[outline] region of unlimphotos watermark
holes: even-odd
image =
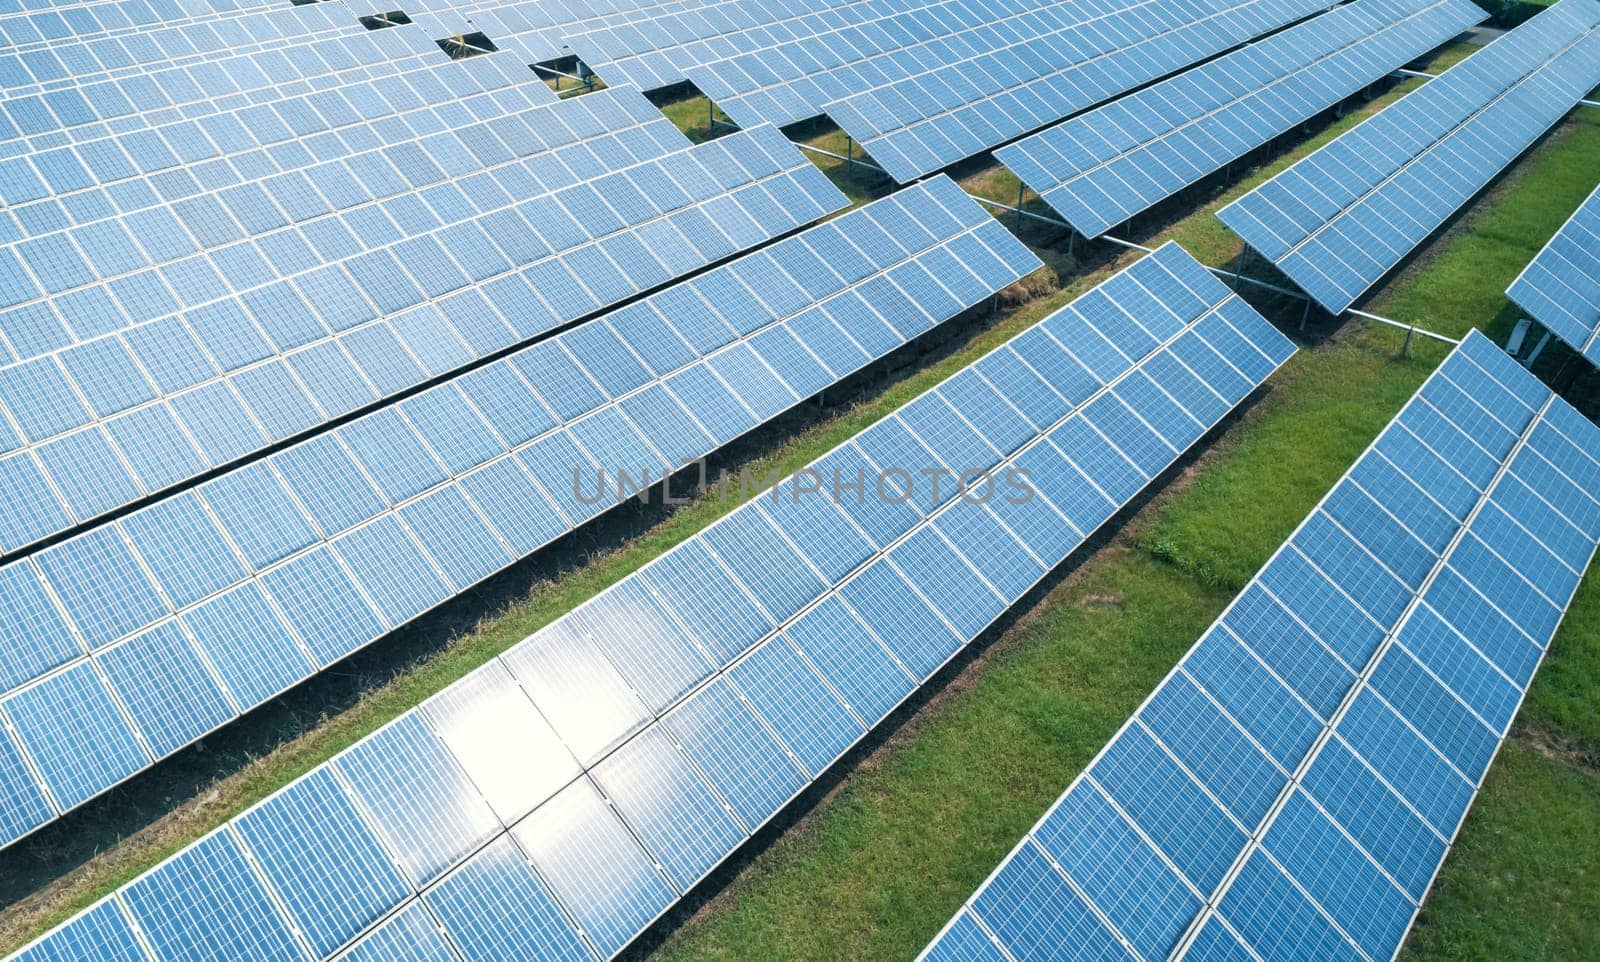
[[[724,502],[732,498],[741,502],[761,494],[776,503],[786,498],[795,503],[804,497],[826,497],[836,504],[866,504],[870,500],[897,505],[915,501],[938,505],[953,495],[963,500],[983,504],[998,498],[1012,504],[1029,503],[1037,494],[1026,468],[1006,465],[955,470],[944,466],[889,466],[875,469],[860,466],[847,470],[804,467],[785,477],[775,467],[758,477],[748,466],[740,469],[737,476],[724,468],[713,481],[704,458],[685,461],[682,467],[696,469],[696,482],[688,493],[673,493],[667,485],[659,485],[660,497],[665,504],[683,504],[711,490]],[[649,504],[659,484],[666,476],[646,467],[644,469],[574,467],[572,497],[587,507],[609,502],[620,504],[632,498]]]

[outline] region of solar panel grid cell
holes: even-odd
[[[1202,902],[1173,902],[1157,884],[1118,887],[1090,900],[1117,932],[1175,926],[1182,937],[1145,957],[1237,957],[1247,944],[1258,957],[1388,958],[1397,951],[1522,697],[1523,689],[1600,537],[1594,520],[1581,530],[1543,498],[1538,512],[1520,516],[1501,509],[1501,492],[1535,484],[1554,492],[1571,483],[1568,471],[1527,471],[1525,464],[1551,465],[1532,449],[1535,437],[1556,438],[1580,474],[1600,466],[1600,432],[1475,332],[1455,351],[1271,561],[1034,829],[1025,843],[1050,848],[1052,838],[1079,838],[1053,863],[1063,884],[1080,893],[1128,860],[1116,846],[1080,840],[1109,823],[1141,837],[1141,859],[1158,856],[1183,870]],[[1059,904],[1012,905],[991,925],[987,914],[1000,908],[985,894],[1008,878],[1038,875],[1036,861],[1013,854],[924,955],[941,959],[945,939],[967,944],[978,927],[1005,943],[1027,931],[1027,918],[1058,915]],[[1433,500],[1429,478],[1470,452],[1489,461],[1470,470],[1468,502],[1450,510]],[[1400,607],[1371,587],[1408,571]],[[1491,654],[1508,646],[1521,653],[1523,669],[1506,673]],[[1119,805],[1120,823],[1093,813],[1103,797]],[[1433,400],[1459,397],[1442,421]],[[1354,638],[1337,624],[1366,624]],[[1547,548],[1546,529],[1564,549]]]
[[[736,815],[740,834],[668,832],[631,792],[635,779],[606,778],[607,767],[621,755],[609,748],[573,750],[588,763],[604,757],[588,776],[571,783],[509,826],[509,840],[489,841],[478,828],[501,824],[476,792],[461,793],[460,769],[451,762],[449,742],[431,734],[428,714],[413,714],[335,761],[391,852],[415,882],[443,878],[423,893],[425,904],[442,906],[451,884],[495,853],[525,893],[537,890],[560,906],[537,923],[519,907],[525,900],[484,888],[435,915],[458,944],[489,944],[537,929],[552,933],[546,944],[521,950],[520,958],[561,958],[580,937],[602,958],[612,956],[673,901],[709,856],[713,837],[730,848],[758,826],[915,686],[878,637],[841,601],[840,583],[817,582],[805,616],[755,642],[754,653],[718,663],[716,673],[659,719],[647,714],[637,729],[671,734],[676,752],[652,734],[657,750],[637,756],[669,766],[655,775],[678,787],[698,815],[673,824],[725,825],[725,813]],[[616,677],[623,691],[643,690],[639,669],[578,647],[592,604],[546,629],[500,659],[546,718],[579,721],[579,727],[555,726],[565,740],[610,724],[596,715],[595,684],[552,685],[551,664],[541,654],[565,645],[570,664]],[[854,715],[829,748],[789,744],[784,712],[766,713],[775,700],[752,666],[765,654],[804,679],[811,698],[843,697]],[[970,566],[963,551],[937,537],[933,526],[963,503],[941,499],[946,506],[927,517],[913,511],[887,539],[889,557],[910,544],[930,544],[977,582],[983,569]],[[911,417],[944,462],[957,455],[941,450],[959,436],[964,420],[936,389],[908,406]],[[1292,348],[1263,321],[1238,315],[1240,346],[1276,365]],[[925,602],[947,622],[964,626],[949,652],[984,626],[962,616],[970,601],[918,580]],[[716,541],[717,530],[768,510],[758,500],[623,584],[654,583],[653,572]],[[734,557],[699,572],[701,582],[725,581],[742,592],[767,559]],[[1132,273],[1154,279],[1194,274],[1186,256],[1171,245],[1136,265]],[[984,468],[1000,470],[1019,452],[1049,445],[1060,426],[1080,419],[1071,412],[1002,453],[991,448]],[[1012,509],[998,502],[984,507],[987,537],[1008,538]],[[1097,919],[1084,908],[1070,929],[1100,939],[1108,958],[1123,954],[1117,942],[1096,932]],[[1201,272],[1200,311],[1210,313],[1232,295]],[[659,597],[675,633],[693,622],[675,612],[687,599]],[[1060,326],[1067,352],[1090,323],[1080,315]],[[850,443],[830,456],[842,469],[865,463]],[[572,716],[559,706],[561,692],[581,692],[586,704]],[[1028,585],[1007,581],[1008,589],[983,611],[995,613]],[[414,831],[423,808],[433,812],[438,831],[426,837]],[[412,740],[425,766],[400,760]],[[893,616],[864,600],[858,600],[893,628]],[[871,564],[845,576],[844,586],[863,579]],[[496,752],[515,752],[515,739],[503,738]],[[388,781],[420,778],[415,791]],[[1141,358],[1126,361],[1118,379],[1136,369]],[[464,867],[441,874],[451,854]],[[1206,429],[1197,422],[1185,446]],[[481,767],[487,756],[480,751],[470,764]],[[365,939],[386,938],[383,925]],[[976,413],[978,430],[991,423]],[[625,734],[612,744],[634,745]],[[1008,346],[989,356],[1005,358]]]

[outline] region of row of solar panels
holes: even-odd
[[[86,30],[36,42],[0,47],[1,134],[6,142],[17,136],[39,137],[87,123],[131,115],[137,109],[203,90],[219,98],[339,71],[382,69],[382,64],[429,52],[429,62],[438,66],[441,52],[435,44],[428,52],[422,31],[368,31],[360,26],[341,3],[255,7],[235,15],[186,20],[163,18],[110,33]],[[110,6],[84,5],[89,16],[104,15]]]
[[[0,90],[43,94],[52,105],[82,103],[72,95],[77,87],[90,102],[98,102],[98,82],[115,75],[223,80],[221,73],[204,65],[207,60],[250,52],[269,52],[263,67],[284,66],[293,71],[279,82],[303,79],[300,70],[342,69],[358,62],[373,64],[372,50],[387,51],[377,59],[388,59],[412,53],[425,54],[433,66],[446,60],[436,41],[457,34],[486,30],[522,68],[569,55],[560,39],[565,33],[627,22],[642,11],[682,10],[685,4],[636,0],[591,4],[578,0],[512,0],[508,2],[421,2],[404,11],[414,25],[376,31],[362,25],[358,17],[381,10],[356,10],[343,3],[317,4],[197,2],[188,0],[92,0],[73,4],[34,4],[0,11]]]
[[[921,957],[930,961],[1017,962],[1032,959],[1390,959],[1397,953],[1600,539],[1600,431],[1476,331],[1450,356],[1226,611],[971,899]]]
[[[1507,295],[1546,328],[1594,364],[1600,365],[1600,188],[1597,188],[1508,288]]]
[[[607,959],[617,952],[1240,402],[1294,350],[1282,336],[1176,246],[1168,245],[958,373],[810,466],[805,477],[845,479],[833,494],[794,479],[740,509],[26,949],[17,959],[230,960],[339,959]],[[905,498],[850,495],[852,482],[873,487],[892,474],[945,477],[945,485],[907,482]]]
[[[950,180],[942,178],[882,200],[184,492],[0,568],[5,604],[0,610],[0,717],[9,736],[0,739],[0,844],[8,843],[520,559],[621,501],[619,472],[639,481],[659,480],[1001,290],[1040,263]]]
[[[4,133],[4,200],[23,205],[54,192],[66,192],[174,166],[169,154],[200,167],[206,186],[214,190],[230,185],[216,156],[258,148],[232,163],[240,177],[334,158],[397,135],[396,127],[413,126],[419,134],[508,112],[520,104],[495,102],[512,94],[479,95],[509,88],[527,105],[555,102],[555,95],[511,55],[489,55],[453,64],[415,27],[305,43],[292,57],[278,45],[265,49],[227,47],[202,62],[156,70],[125,70],[98,81],[77,77],[71,86],[46,91],[7,90],[0,102],[0,133]],[[7,217],[7,235],[37,232],[49,223],[94,215],[105,206],[77,200],[70,209],[37,204],[37,209]],[[440,122],[403,124],[384,118],[424,106],[450,111]],[[283,144],[300,136],[312,150],[296,151]],[[183,184],[169,183],[164,189],[184,198]],[[329,134],[351,125],[355,133]],[[110,200],[125,203],[134,198],[117,195]]]
[[[1220,218],[1331,313],[1341,313],[1600,83],[1600,1],[1562,0],[1219,212]]]
[[[1073,37],[1059,9],[1024,3],[1002,10],[996,24],[966,23],[936,3],[896,9],[868,2],[799,17],[791,7],[734,3],[715,8],[723,15],[676,12],[573,36],[574,49],[604,70],[654,87],[691,78],[743,123],[741,98],[754,91],[786,90],[793,107],[759,115],[781,124],[841,107],[834,117],[900,180],[942,167],[1089,104],[1037,110],[1042,74],[1010,74],[1004,57],[1026,49],[1038,65],[1051,62],[1043,36]],[[1327,148],[1327,171],[1315,155],[1224,211],[1221,216],[1332,311],[1345,308],[1600,80],[1594,0],[1566,0],[1413,97]],[[1460,0],[1360,0],[997,151],[997,155],[1082,232],[1095,236],[1358,91],[1483,18],[1481,9]],[[1140,48],[1125,38],[1077,50],[1067,75],[1087,63],[1095,76],[1116,75],[1116,60]],[[879,68],[871,77],[855,76],[854,93],[808,98],[783,85],[857,70],[869,62]],[[980,121],[962,113],[979,100],[972,76],[999,76],[1000,97],[1031,98],[1027,110],[988,110]],[[1264,237],[1254,209],[1265,208],[1303,234]],[[902,168],[889,140],[917,144],[918,159]],[[1117,21],[1115,4],[1080,29],[1098,31]],[[1190,10],[1176,29],[1200,29],[1206,18]],[[841,44],[846,52],[819,61],[817,47]],[[734,64],[763,63],[759,83]],[[871,104],[870,116],[849,116],[849,103]],[[984,46],[989,37],[1008,36],[1014,46]],[[738,69],[742,82],[723,83],[720,73]],[[1183,62],[1156,57],[1164,73]],[[1014,129],[1005,126],[1012,114],[1029,117]],[[869,36],[881,42],[857,47],[850,41]],[[953,113],[969,118],[964,126],[945,119]],[[1270,29],[1264,20],[1242,36]],[[951,72],[952,62],[974,68]]]
[[[566,42],[573,54],[591,66],[603,66],[608,82],[634,85],[646,90],[666,87],[687,80],[686,69],[785,44],[813,41],[826,32],[876,21],[897,10],[928,5],[887,0],[726,0],[672,11],[652,11],[652,15],[569,35]]]
[[[435,20],[455,33],[483,32],[495,46],[508,52],[525,64],[539,64],[571,56],[564,39],[569,33],[634,22],[642,15],[684,10],[700,6],[699,0],[414,0],[407,7],[429,12]]]
[[[1073,16],[1075,5],[1055,0],[1000,0],[977,7],[959,0],[915,2],[869,22],[686,69],[686,76],[742,127],[761,122],[790,123],[826,114],[825,106],[861,90],[908,77],[940,62],[954,62],[973,52],[972,36],[984,26],[1008,29],[1031,13],[1046,9],[1056,16]]]
[[[98,335],[0,368],[0,453],[0,548],[15,550],[304,432],[794,229],[846,205],[847,199],[773,128],[758,128],[694,147],[638,93],[624,88],[438,133],[390,152],[382,149],[251,185],[0,247],[10,325],[45,347],[83,335]],[[97,263],[116,262],[97,271],[75,253],[80,242]],[[90,328],[68,335],[65,320]]]
[[[1239,50],[997,150],[994,155],[1082,235],[1094,238],[1356,93],[1486,17],[1484,9],[1466,0],[1356,0]]]
[[[1020,40],[998,33],[972,61],[939,65],[898,82],[858,92],[827,106],[827,113],[899,182],[914,180],[1178,70],[1327,7],[1325,0],[1156,0],[1150,3],[1114,4],[1111,11],[1060,30]]]
[[[220,19],[253,12],[267,5],[265,0],[200,0],[196,3],[172,0],[91,0],[86,2],[51,5],[15,4],[0,13],[0,36],[7,46],[19,47],[65,40],[77,35],[92,35],[134,30],[172,21]]]
[[[1320,10],[1326,5],[1312,0],[1255,0],[1242,6],[1198,0],[1108,0],[1092,5],[1020,1],[982,10],[964,4],[916,3],[907,8],[872,1],[795,18],[788,5],[739,7],[742,16],[721,19],[673,13],[570,37],[572,48],[603,75],[652,87],[687,79],[693,81],[739,124],[785,124],[826,113],[899,182],[914,180]]]
[[[621,29],[604,29],[568,36],[569,45],[584,62],[615,79],[630,78],[644,89],[690,80],[735,121],[745,126],[768,122],[781,126],[823,114],[823,105],[860,89],[901,77],[954,51],[968,51],[961,38],[986,22],[1005,25],[1024,13],[1057,3],[1038,0],[1001,0],[978,8],[961,0],[865,0],[786,22],[781,32],[764,25],[702,41],[670,43],[666,38],[679,31],[675,17],[650,18]]]

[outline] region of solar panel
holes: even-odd
[[[370,109],[367,103],[342,104],[344,84],[385,79],[382,99],[437,99],[440,88],[464,97],[472,92],[472,77],[499,72],[505,84],[536,79],[513,51],[467,68],[452,64],[437,41],[455,32],[426,13],[390,30],[369,31],[340,5],[284,5],[280,7],[254,7],[222,16],[150,20],[107,32],[75,33],[0,50],[0,141],[20,140],[31,151],[59,151],[66,143],[106,138],[105,121],[122,136],[153,123],[171,124],[177,116],[162,111],[189,106],[185,118],[198,122],[205,135],[191,135],[172,145],[180,154],[201,149],[208,134],[222,147],[237,137],[219,114],[250,106],[273,123],[248,128],[250,133],[269,133],[277,126],[316,120],[316,111]],[[295,81],[318,81],[315,109],[299,108],[286,118],[270,118],[274,102],[302,100],[309,90]],[[108,19],[124,18],[137,4],[82,5],[71,15],[74,20],[92,19],[99,5]],[[89,166],[97,172],[115,160],[102,144]],[[554,94],[529,87],[529,94],[553,102]],[[161,149],[159,144],[144,144],[143,153]]]
[[[889,6],[881,0],[727,0],[684,9],[671,9],[589,31],[566,35],[569,49],[610,84],[625,83],[648,91],[686,81],[685,68],[748,52],[817,37],[820,33],[881,16]]]
[[[567,34],[633,22],[644,16],[690,9],[691,4],[682,0],[611,0],[593,4],[585,0],[417,0],[415,8],[428,11],[440,22],[452,26],[456,33],[482,31],[499,47],[514,52],[524,63],[537,64],[560,60],[573,54],[563,39]]]
[[[974,39],[984,30],[1018,32],[1023,24],[1037,34],[1041,17],[1058,26],[1081,22],[1087,14],[1081,6],[1060,0],[998,0],[978,6],[961,0],[918,0],[900,5],[891,1],[862,8],[863,21],[830,28],[813,36],[786,37],[703,63],[684,66],[683,73],[739,125],[746,127],[766,122],[781,126],[822,115],[824,105],[858,90],[881,85],[924,71],[929,63],[953,62],[975,52]]]
[[[886,198],[146,508],[0,568],[8,608],[0,618],[0,717],[9,717],[36,773],[0,761],[0,797],[53,799],[42,807],[20,807],[0,824],[0,845],[69,809],[565,534],[623,499],[621,471],[637,484],[659,480],[974,305],[1039,266],[1039,260],[945,177]]]
[[[303,70],[347,69],[353,61],[347,54],[375,44],[394,53],[397,45],[423,52],[434,67],[446,61],[437,41],[460,33],[485,32],[525,76],[529,65],[569,56],[560,39],[564,32],[624,22],[641,11],[681,9],[685,4],[634,0],[592,5],[568,0],[469,0],[460,3],[426,0],[407,5],[405,20],[381,20],[393,29],[371,30],[361,22],[364,15],[382,16],[381,8],[354,10],[343,4],[176,4],[161,0],[111,0],[99,3],[55,4],[48,10],[11,11],[0,15],[0,37],[10,41],[0,59],[0,87],[10,88],[31,83],[47,85],[60,100],[73,101],[71,87],[98,79],[102,72],[127,74],[132,67],[162,73],[163,79],[197,75],[192,69],[214,58],[289,46],[300,48],[268,65],[280,77]],[[197,78],[202,84],[252,80],[248,75],[227,76],[201,69]],[[307,55],[307,47],[336,52],[325,63]],[[159,94],[180,94],[187,85],[162,83]]]
[[[218,97],[237,92],[229,83],[248,84],[254,79],[246,72],[217,74],[203,66],[235,57],[259,58],[294,42],[316,51],[347,51],[357,64],[370,61],[367,50],[385,47],[394,50],[404,34],[381,37],[360,27],[339,5],[308,4],[249,8],[230,17],[215,16],[198,19],[164,18],[127,26],[113,37],[85,28],[46,39],[8,44],[0,54],[0,96],[9,101],[30,97],[31,110],[12,102],[3,112],[8,122],[24,124],[21,131],[36,133],[73,126],[82,111],[116,107],[119,99],[107,82],[110,78],[160,74],[166,82],[146,92],[145,97],[184,97],[206,80],[205,88]],[[126,9],[124,4],[79,5],[70,20],[85,25],[101,16],[116,17]],[[299,68],[333,70],[336,63],[311,57],[293,65]],[[22,17],[61,21],[60,13],[37,11]],[[1,121],[0,132],[8,139],[19,132]],[[437,66],[440,60],[436,46],[430,59]],[[122,102],[122,109],[131,113],[134,102]],[[13,18],[9,32],[15,36],[18,26]]]
[[[318,217],[349,220],[362,202],[392,198],[410,180],[427,187],[474,171],[459,156],[465,149],[440,132],[460,126],[463,139],[481,151],[488,131],[510,136],[528,120],[576,124],[587,135],[557,136],[544,150],[604,132],[607,121],[621,128],[647,126],[650,116],[630,103],[611,103],[585,121],[579,109],[558,115],[549,89],[505,58],[486,57],[465,64],[435,63],[404,77],[357,72],[321,77],[315,92],[263,72],[273,61],[219,60],[219,72],[251,78],[245,88],[258,95],[262,84],[275,84],[265,96],[239,96],[245,91],[197,83],[200,76],[132,77],[127,86],[94,95],[106,108],[81,114],[43,110],[27,98],[5,102],[16,117],[29,119],[29,138],[8,143],[8,156],[0,167],[0,194],[8,204],[3,238],[6,266],[4,363],[34,357],[170,311],[136,266],[158,264],[184,308],[215,301],[219,277],[207,288],[196,281],[192,255],[204,249],[220,260],[231,242],[248,235],[265,249],[260,259],[296,267],[273,230],[298,222],[320,250],[344,250]],[[180,109],[210,96],[216,109],[195,120]],[[92,280],[105,281],[111,295],[102,301],[81,291]],[[657,127],[658,154],[684,144]],[[177,95],[131,98],[152,83]],[[66,319],[47,297],[83,311]],[[231,252],[214,272],[240,259]],[[129,233],[144,243],[130,246]]]
[[[119,2],[113,0],[95,2],[29,5],[15,4],[0,13],[0,38],[8,48],[30,50],[77,38],[121,39],[131,35],[155,34],[167,25],[196,23],[217,25],[253,19],[267,4],[262,0],[248,0],[242,3],[212,2],[177,3],[170,0],[142,0],[138,2]]]
[[[160,187],[169,174],[194,185],[196,196],[170,202],[154,191],[140,195],[145,209],[0,245],[0,332],[10,356],[0,371],[0,471],[24,485],[0,503],[0,550],[14,551],[443,375],[846,207],[848,200],[773,128],[758,128],[694,147],[636,91],[624,88],[436,130],[449,109],[406,116],[429,134],[374,123],[369,131],[396,131],[393,142],[315,164],[293,147],[287,171],[213,194],[204,192],[170,154],[158,161],[173,168],[88,190],[115,199],[121,186]]]
[[[1483,19],[1486,11],[1467,0],[1357,0],[1256,43],[995,151],[995,155],[1083,236],[1095,237],[1308,120]]]
[[[132,929],[171,931],[175,940],[225,931],[264,945],[286,929],[365,955],[374,939],[389,947],[420,898],[456,947],[503,945],[519,960],[611,958],[901,701],[1244,398],[1294,350],[1286,340],[1175,245],[1168,245],[958,373],[811,465],[810,470],[731,514],[268,800],[34,945],[40,953],[87,937],[110,941]],[[813,476],[866,484],[926,469],[947,478],[941,490],[920,482],[904,498],[798,493]],[[278,892],[277,916],[265,917],[228,866],[264,864],[314,872],[314,894],[284,871],[265,868],[254,884]],[[307,804],[318,783],[342,785],[351,803]],[[216,865],[227,899],[191,866]],[[379,849],[404,855],[388,867],[368,857]],[[167,891],[170,915],[142,893]],[[398,896],[395,872],[421,892]],[[549,774],[537,785],[515,773]]]
[[[1219,212],[1218,217],[1330,312],[1341,313],[1571,109],[1578,99],[1600,83],[1600,1],[1562,0]]]
[[[1035,958],[1033,946],[1050,945],[1050,957],[1390,959],[1396,955],[1600,539],[1600,431],[1475,331],[1452,354],[926,950],[925,960]]]
[[[1597,188],[1508,288],[1507,295],[1541,324],[1595,364],[1600,365],[1600,188]]]
[[[1117,3],[1064,27],[1034,29],[1032,13],[1020,19],[1021,31],[983,29],[975,56],[959,62],[942,62],[901,79],[850,94],[824,106],[827,114],[897,181],[909,182],[991,148],[1327,7],[1321,0],[1250,0],[1244,4],[1213,0],[1157,0],[1151,3]]]

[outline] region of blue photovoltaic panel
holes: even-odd
[[[15,480],[0,496],[0,549],[9,553],[400,393],[814,221],[845,206],[846,198],[774,128],[754,129],[694,147],[634,89],[559,102],[514,100],[526,85],[503,82],[489,102],[507,107],[465,123],[448,104],[393,111],[383,100],[315,141],[364,146],[334,150],[212,194],[187,197],[164,186],[193,179],[171,154],[108,171],[69,196],[53,192],[17,209],[80,202],[101,218],[82,228],[45,224],[0,243],[0,343],[0,424],[0,477]],[[79,249],[118,259],[93,266],[82,260]],[[116,214],[125,195],[150,206]],[[257,219],[245,207],[260,202],[272,212]],[[113,296],[91,310],[80,301]]]
[[[702,6],[689,0],[608,0],[598,3],[587,0],[416,0],[409,12],[415,18],[414,10],[425,10],[448,31],[429,33],[433,38],[481,30],[501,49],[511,51],[522,63],[533,64],[557,61],[573,55],[565,41],[567,34],[634,22],[657,11],[680,11]]]
[[[823,105],[856,91],[922,72],[931,59],[955,60],[951,51],[974,52],[987,44],[980,34],[987,30],[1039,33],[1039,13],[1057,26],[1082,20],[1083,9],[1064,0],[992,0],[979,6],[963,0],[868,0],[818,14],[827,23],[812,36],[793,28],[779,35],[764,30],[738,35],[714,46],[702,57],[700,45],[691,44],[665,51],[675,61],[687,53],[700,62],[685,62],[680,71],[742,127],[768,123],[783,126],[823,114]],[[656,64],[647,56],[628,62],[630,71],[636,63]]]
[[[998,150],[994,154],[1081,234],[1095,237],[1354,94],[1488,16],[1483,9],[1465,0],[1358,0]]]
[[[226,106],[230,99],[262,105],[264,90],[277,98],[297,80],[316,81],[319,92],[380,76],[390,82],[389,94],[400,76],[424,98],[445,90],[476,111],[469,79],[478,72],[498,72],[508,80],[542,87],[527,65],[566,57],[561,34],[624,22],[641,10],[682,8],[682,2],[613,0],[602,7],[570,0],[420,0],[408,7],[409,23],[385,21],[392,29],[373,30],[357,19],[361,13],[339,5],[232,3],[122,3],[75,3],[67,17],[54,10],[9,10],[0,23],[6,49],[0,56],[0,91],[13,102],[0,108],[0,139],[17,138],[44,152],[61,146],[55,131],[89,127],[99,121],[145,124],[164,109],[202,102]],[[450,63],[437,41],[468,32],[485,32],[502,52]],[[314,134],[315,117],[302,111],[278,117],[266,112],[251,132],[267,132],[277,127]],[[51,160],[37,177],[59,187],[80,172],[70,163]],[[193,137],[172,143],[173,151],[192,154],[205,148]],[[323,115],[345,105],[324,96],[315,103]],[[93,161],[111,164],[115,156],[96,151]],[[141,149],[154,153],[161,146],[147,143]]]
[[[229,828],[224,828],[179,853],[156,870],[123,887],[117,896],[159,960],[230,959],[242,962],[283,962],[307,957],[273,902],[261,877],[256,874]]]
[[[615,503],[617,471],[652,482],[865,366],[1035,269],[1040,261],[948,179],[940,178],[894,195],[228,474],[0,569],[0,583],[7,584],[1,704],[42,773],[42,786],[0,757],[4,791],[20,799],[0,841],[10,841],[46,820],[33,796],[47,786],[64,811],[144,766],[137,738],[159,759],[563,535]],[[77,753],[62,725],[88,726],[105,753]],[[646,695],[652,704],[679,696],[684,676],[659,681]],[[597,634],[617,640],[638,618],[610,614]],[[69,723],[50,714],[68,693],[78,709]],[[75,669],[100,666],[112,694],[90,681]],[[608,496],[593,499],[599,469],[606,471]],[[722,363],[740,351],[740,366]]]
[[[667,6],[617,24],[568,34],[565,39],[569,50],[609,84],[628,84],[648,91],[688,80],[685,69],[734,56],[768,51],[779,44],[814,44],[824,33],[882,17],[887,10],[904,8],[881,0],[724,0],[716,3],[685,7]]]
[[[1138,477],[1128,497],[1177,459],[1293,352],[1289,342],[1176,246],[1169,244],[1030,329],[1034,345],[1019,353],[1026,334],[992,352],[811,466],[817,476],[871,481],[891,456],[918,477],[959,464],[977,469],[962,494],[953,483],[912,499],[920,507],[873,518],[871,502],[822,496],[820,515],[794,509],[819,493],[788,480],[504,654],[493,673],[479,672],[307,777],[335,769],[403,874],[417,885],[451,941],[474,958],[569,959],[584,945],[602,960],[618,953],[701,876],[747,838],[1122,505],[1104,496],[1075,528],[1057,504],[1096,489],[1099,456],[1117,459]],[[696,593],[748,599],[729,607],[761,622],[743,650],[700,635],[709,613],[694,603]],[[337,871],[366,880],[348,911],[322,913],[340,921],[364,914],[383,877],[354,848],[360,832],[335,845]],[[1096,400],[1111,397],[1162,424],[1161,454],[1135,468],[1122,452],[1141,435],[1134,420],[1105,417]],[[1191,372],[1189,386],[1214,398],[1204,416],[1144,378],[1151,362],[1164,357]],[[530,741],[552,761],[551,730],[568,751],[543,784],[482,778],[489,772],[527,771]],[[594,632],[617,608],[637,609],[648,597],[661,610],[622,639]],[[685,696],[645,709],[642,693],[680,688],[662,684],[692,662],[701,665]],[[994,386],[1026,379],[1055,402],[1014,409]],[[917,657],[907,625],[928,626],[930,617],[947,631],[935,657]],[[686,557],[705,587],[652,593]],[[832,567],[833,552],[847,530],[867,547],[847,571]],[[722,533],[752,525],[780,533],[748,551]],[[772,613],[768,601],[793,607],[778,579],[808,585],[799,612]],[[387,923],[354,942],[355,958],[375,939],[394,951]],[[1103,378],[1089,377],[1077,351],[1098,351]],[[798,711],[832,719],[825,726],[796,723]],[[1030,477],[1036,486],[1006,487],[1005,477]],[[283,902],[304,908],[309,898],[298,892]],[[475,794],[479,784],[493,784],[493,799]],[[1231,373],[1219,379],[1190,364]],[[879,681],[886,696],[863,697]]]
[[[1219,212],[1220,218],[1331,313],[1344,311],[1600,83],[1600,1],[1562,0]]]
[[[1068,4],[1069,15],[1053,9],[1031,11],[1006,28],[995,24],[978,31],[962,62],[939,62],[913,74],[849,94],[825,105],[826,113],[898,182],[915,180],[1327,7],[1318,0],[1251,0],[1242,4],[1211,0],[1157,0],[1148,4],[1116,1],[1099,11]]]
[[[1097,941],[1133,948],[1141,958],[1390,959],[1396,954],[1600,539],[1600,431],[1476,331],[1452,354],[926,951],[924,959],[981,958],[1000,945],[1014,958],[1032,958],[1022,941],[1075,912],[1093,932],[1050,958],[1086,958]]]
[[[409,891],[403,876],[389,860],[375,832],[367,828],[354,800],[330,770],[323,769],[283,790],[234,822],[236,834],[280,898],[296,927],[319,954],[326,956],[381,917],[390,906]],[[340,892],[339,900],[320,897],[325,892]]]
[[[360,36],[367,32],[336,7],[305,10],[260,3],[232,4],[141,4],[130,11],[125,3],[73,3],[70,16],[39,6],[26,10],[15,4],[0,16],[0,34],[5,40],[0,90],[20,102],[1,112],[9,123],[0,125],[0,132],[9,137],[34,136],[65,126],[126,115],[162,103],[184,103],[186,97],[222,97],[263,82],[264,76],[244,69],[218,76],[196,68],[199,57],[260,55],[281,50],[291,39],[317,48],[325,56],[337,50],[356,63],[370,62],[374,56],[398,56],[404,42],[394,37],[383,43]],[[112,93],[139,90],[139,84],[116,85],[110,78],[146,80],[142,98],[118,97]],[[160,86],[149,84],[150,75],[165,69],[182,71],[165,76]],[[338,58],[315,64],[323,70],[333,70]],[[59,82],[69,77],[80,85],[76,90]],[[312,70],[312,64],[294,64],[300,70]],[[430,59],[438,66],[438,47]]]
[[[1506,294],[1541,324],[1595,364],[1600,365],[1600,188],[1597,188],[1510,286]]]

